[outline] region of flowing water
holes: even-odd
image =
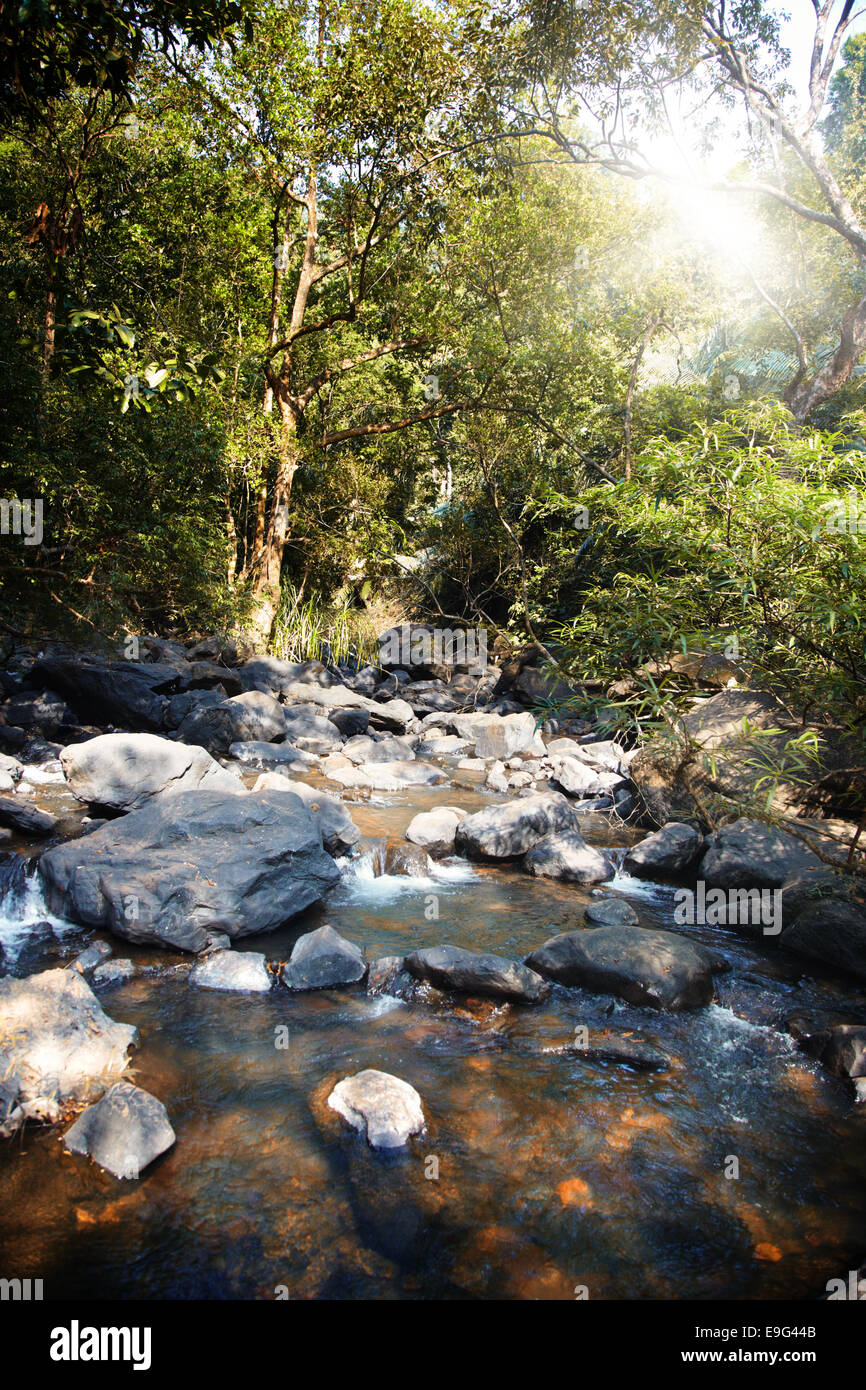
[[[80,1158],[65,1155],[56,1130],[30,1128],[0,1147],[0,1267],[5,1275],[44,1279],[45,1297],[273,1298],[576,1298],[807,1298],[821,1295],[828,1279],[859,1265],[866,1250],[866,1106],[854,1106],[851,1084],[831,1078],[795,1048],[783,1021],[798,1013],[850,1021],[866,1021],[865,994],[721,928],[686,931],[723,952],[733,969],[718,976],[716,1002],[694,1014],[661,1015],[579,990],[558,989],[535,1009],[464,1000],[440,1011],[354,990],[291,995],[280,986],[267,996],[227,994],[190,988],[180,957],[114,944],[143,967],[136,979],[101,994],[107,1012],[141,1031],[129,1077],[165,1102],[178,1142],[136,1182],[119,1182]],[[239,943],[282,962],[298,935],[328,922],[374,957],[447,942],[521,958],[552,933],[578,925],[592,891],[534,880],[514,868],[485,868],[455,859],[436,865],[401,839],[412,815],[437,803],[475,807],[497,799],[467,785],[371,798],[350,808],[364,836],[330,899],[279,932]],[[336,1079],[369,1066],[391,1072],[413,1084],[424,1101],[428,1132],[404,1155],[374,1155],[358,1137],[336,1130],[323,1101]],[[656,1074],[584,1059],[569,1048],[577,1026],[632,1034],[661,1046],[673,1058],[670,1071]],[[37,887],[8,856],[0,872],[0,940],[12,960],[46,919]],[[610,886],[634,904],[644,925],[673,928],[673,891],[619,875]],[[635,835],[587,823],[592,842],[624,847]],[[61,952],[79,945],[85,934],[56,922]]]

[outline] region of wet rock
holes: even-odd
[[[608,880],[614,877],[616,870],[614,863],[599,850],[587,844],[577,830],[566,830],[549,834],[540,839],[525,856],[522,862],[523,869],[534,876],[550,878],[561,881],[579,883],[596,883]]]
[[[143,1170],[177,1141],[163,1104],[149,1093],[128,1083],[122,1082],[114,1085],[98,1103],[89,1107],[64,1135],[64,1145],[68,1152],[87,1156],[118,1179],[138,1179]]]
[[[670,1059],[666,1053],[654,1045],[633,1036],[625,1036],[605,1031],[602,1035],[591,1035],[585,1046],[575,1042],[572,1049],[587,1059],[627,1065],[639,1071],[666,1071],[670,1069]]]
[[[197,789],[241,793],[244,789],[239,780],[220,766],[203,748],[189,746],[149,733],[114,733],[65,747],[60,754],[60,761],[68,783],[75,796],[81,801],[125,812],[139,809],[154,796],[170,792]]]
[[[59,823],[58,819],[19,797],[0,797],[0,825],[17,831],[26,836],[43,838],[52,834]]]
[[[4,1023],[0,1039],[0,1077],[14,1087],[21,1102],[50,1102],[59,1106],[88,1100],[103,1090],[107,1080],[121,1075],[128,1063],[127,1051],[138,1043],[137,1028],[110,1019],[85,980],[77,971],[55,968],[24,979],[0,979],[0,1016]]]
[[[371,1147],[389,1150],[405,1147],[411,1137],[425,1129],[425,1119],[420,1097],[413,1087],[399,1078],[377,1070],[365,1070],[338,1082],[329,1096],[327,1104],[354,1128],[364,1134]]]
[[[400,760],[370,764],[362,767],[335,767],[326,765],[323,769],[328,777],[346,787],[392,791],[414,786],[431,786],[447,781],[447,775],[441,770],[423,762]]]
[[[279,773],[264,773],[256,781],[252,791],[269,790],[294,794],[302,800],[317,820],[322,836],[323,847],[332,856],[346,855],[360,841],[360,832],[343,803],[335,797],[308,784],[292,780]]]
[[[136,975],[136,967],[129,958],[120,958],[106,961],[95,968],[91,977],[91,983],[96,988],[102,988],[122,984]]]
[[[805,1037],[801,1044],[807,1052],[814,1056],[834,1075],[853,1079],[866,1077],[866,1024],[838,1024]]]
[[[267,970],[264,953],[229,950],[211,952],[198,961],[189,974],[189,983],[198,987],[209,989],[244,992],[266,992],[271,989],[273,981]]]
[[[259,742],[278,743],[286,738],[286,726],[283,708],[273,696],[261,691],[250,691],[209,707],[200,707],[192,711],[179,726],[178,734],[181,741],[204,747],[213,754],[227,754],[233,744],[241,742]]]
[[[275,929],[319,899],[340,879],[338,868],[322,848],[318,824],[300,799],[290,794],[266,792],[238,796],[206,791],[188,791],[157,799],[83,838],[47,851],[40,860],[40,870],[51,907],[85,924],[109,927],[115,934],[133,941],[167,945],[194,952],[203,949],[210,931],[223,930],[232,938]]]
[[[537,1003],[549,994],[549,986],[536,972],[513,960],[487,953],[477,953],[454,946],[439,946],[413,952],[405,958],[405,967],[415,977],[431,983],[439,989],[519,1003]]]
[[[785,948],[812,959],[839,969],[861,980],[866,980],[866,909],[861,904],[833,898],[811,902],[802,907],[792,925],[783,930],[780,941]]]
[[[301,936],[295,944],[289,962],[282,967],[280,974],[283,984],[292,991],[301,991],[341,987],[357,983],[365,977],[367,968],[364,952],[354,944],[326,925],[314,931]]]
[[[779,888],[790,875],[820,866],[820,860],[802,841],[762,822],[742,818],[711,835],[698,869],[698,876],[710,886],[725,888]]]
[[[670,822],[659,830],[651,834],[628,851],[624,859],[624,867],[627,872],[637,877],[653,879],[679,875],[695,865],[704,847],[703,836],[693,826],[677,822]]]
[[[566,985],[582,986],[596,992],[611,993],[634,1004],[675,1011],[698,1008],[711,1001],[713,994],[712,975],[708,957],[683,938],[670,933],[631,927],[612,926],[568,932],[551,938],[527,958],[527,965],[545,977]]]
[[[111,955],[111,947],[106,943],[100,940],[94,940],[87,947],[68,967],[77,971],[85,977],[90,974]]]
[[[604,897],[590,904],[585,910],[585,921],[592,925],[603,925],[607,926],[620,925],[637,925],[639,920],[638,915],[632,906],[623,899],[615,897]]]
[[[577,817],[566,797],[556,791],[526,796],[516,800],[486,808],[463,819],[456,832],[455,846],[456,852],[475,858],[512,858],[527,852],[546,835],[556,831],[578,829]]]
[[[430,811],[417,814],[412,820],[406,830],[406,838],[411,842],[422,847],[435,857],[453,854],[457,827],[466,814],[461,808],[446,806],[439,806]]]

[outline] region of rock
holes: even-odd
[[[344,938],[329,926],[325,926],[301,936],[295,944],[289,962],[281,968],[281,980],[290,990],[299,991],[341,987],[357,983],[365,978],[367,967],[364,953],[356,944]]]
[[[570,795],[584,797],[600,793],[603,794],[606,789],[597,772],[581,761],[575,758],[553,755],[551,759],[552,777],[562,790]]]
[[[145,1168],[175,1143],[176,1137],[163,1104],[149,1093],[128,1083],[122,1082],[114,1085],[97,1104],[90,1106],[76,1121],[63,1137],[67,1152],[89,1156],[101,1167],[119,1179],[137,1179]]]
[[[742,818],[711,835],[698,869],[698,876],[711,886],[725,888],[779,888],[789,876],[820,866],[820,860],[802,841],[762,822]]]
[[[413,952],[405,958],[405,968],[415,977],[429,982],[439,989],[519,1003],[537,1003],[549,994],[549,985],[534,971],[515,961],[489,953],[476,953],[459,947],[446,945]]]
[[[803,1045],[806,1051],[813,1055],[834,1075],[853,1079],[866,1077],[866,1025],[860,1024],[851,1025],[837,1024],[804,1039]]]
[[[713,995],[712,975],[707,954],[694,948],[688,940],[672,933],[632,927],[612,926],[568,932],[551,938],[527,958],[527,965],[542,975],[565,985],[581,986],[597,992],[611,993],[634,1004],[675,1011],[698,1008],[710,1002]]]
[[[430,811],[417,814],[412,820],[406,830],[406,838],[411,842],[422,847],[435,857],[448,855],[454,852],[454,844],[457,827],[466,814],[461,808],[446,806],[439,806]]]
[[[477,858],[512,858],[523,854],[550,832],[579,828],[577,818],[567,798],[560,793],[550,792],[532,795],[486,808],[464,818],[458,827],[455,838],[455,848],[458,853]]]
[[[793,924],[784,929],[779,939],[783,947],[799,954],[839,969],[861,980],[866,980],[866,911],[862,904],[834,899],[807,902],[798,913]]]
[[[399,760],[390,762],[373,763],[363,767],[324,767],[324,771],[330,779],[350,788],[367,788],[386,791],[398,790],[413,786],[431,786],[447,781],[447,775],[441,770],[423,762]]]
[[[275,743],[283,741],[286,735],[286,726],[283,708],[273,696],[261,691],[250,691],[209,707],[200,707],[192,711],[179,726],[178,734],[181,741],[202,746],[215,754],[227,754],[232,744],[249,741]]]
[[[53,657],[36,660],[28,675],[28,683],[57,690],[65,697],[82,722],[118,724],[135,730],[142,729],[158,731],[166,726],[168,696],[177,692],[179,681],[178,671],[172,665],[128,662],[107,662],[78,657]]]
[[[317,820],[321,832],[323,846],[330,855],[337,856],[347,854],[360,840],[360,832],[343,803],[326,792],[297,781],[293,781],[279,773],[266,773],[259,776],[252,791],[270,790],[294,794],[302,800]]]
[[[86,976],[92,972],[111,955],[111,948],[106,942],[95,940],[67,967],[78,971],[81,975]]]
[[[196,963],[189,975],[189,983],[202,988],[243,992],[266,992],[270,990],[273,982],[267,970],[264,953],[254,952],[238,952],[230,949],[209,953]]]
[[[5,826],[17,831],[26,836],[45,837],[53,833],[59,822],[57,818],[19,797],[0,797],[0,826]]]
[[[423,756],[456,756],[465,751],[469,746],[467,741],[454,735],[445,735],[438,738],[427,738],[419,745],[418,752]]]
[[[535,876],[577,883],[594,883],[603,882],[614,877],[616,870],[614,862],[597,849],[588,845],[576,829],[550,833],[538,840],[525,856],[522,865],[525,871]]]
[[[574,1043],[574,1050],[589,1060],[609,1062],[626,1065],[640,1071],[666,1071],[670,1069],[670,1059],[664,1051],[645,1041],[632,1036],[627,1037],[606,1031],[599,1036],[591,1036],[585,1046]]]
[[[131,960],[127,958],[109,960],[95,968],[91,977],[91,981],[94,987],[106,987],[121,984],[135,976],[136,968]]]
[[[4,1023],[0,1037],[0,1075],[8,1086],[13,1084],[21,1102],[51,1101],[61,1106],[86,1101],[105,1089],[106,1081],[122,1074],[128,1063],[127,1051],[138,1043],[138,1029],[110,1019],[82,975],[75,971],[57,967],[23,979],[0,978],[0,1017]]]
[[[670,822],[630,849],[624,857],[623,866],[628,873],[638,877],[653,879],[679,875],[694,866],[704,847],[704,841],[699,831],[692,826],[677,822]]]
[[[369,711],[364,709],[342,708],[335,708],[327,716],[339,732],[346,739],[366,734],[370,720]]]
[[[367,765],[371,763],[393,762],[406,760],[411,761],[415,758],[414,748],[410,742],[404,738],[390,736],[379,739],[363,736],[350,738],[341,750],[348,760],[357,765]]]
[[[618,897],[604,897],[590,904],[585,911],[585,921],[593,925],[602,925],[606,926],[623,925],[629,926],[638,924],[638,915],[629,903]]]
[[[562,705],[581,697],[584,693],[580,686],[570,684],[551,674],[532,666],[523,666],[513,683],[513,690],[531,705]]]
[[[285,733],[288,740],[298,748],[319,754],[329,752],[335,747],[339,747],[342,741],[341,736],[335,725],[327,718],[316,712],[317,707],[313,704],[306,706],[294,706],[284,708]]]
[[[55,730],[62,726],[74,725],[77,721],[73,712],[62,697],[53,691],[45,690],[37,695],[27,692],[16,693],[3,707],[3,713],[7,724],[26,729],[38,729],[48,732]]]
[[[198,952],[206,944],[209,931],[223,930],[233,939],[280,926],[319,899],[340,879],[339,870],[322,848],[317,824],[301,800],[290,794],[267,792],[236,796],[208,791],[188,791],[150,800],[147,805],[79,840],[48,850],[39,863],[47,896],[56,911],[92,926],[105,926],[121,937]]]
[[[71,745],[62,750],[60,760],[67,781],[75,796],[83,802],[122,811],[137,810],[154,796],[168,792],[196,789],[241,793],[244,789],[239,780],[220,766],[202,747],[192,747],[149,733],[114,733]]]
[[[458,736],[474,745],[475,756],[506,760],[518,752],[531,751],[544,755],[544,746],[533,715],[525,713],[505,715],[475,713],[452,716],[450,722]]]
[[[243,741],[231,744],[229,751],[229,756],[242,764],[261,767],[270,764],[294,766],[298,771],[307,768],[316,762],[311,754],[299,750],[288,743],[276,743],[257,741]]]
[[[622,776],[627,773],[632,755],[621,745],[613,740],[598,740],[588,743],[580,743],[575,738],[561,737],[550,741],[547,746],[548,757],[565,757],[582,762],[594,770],[611,772]]]
[[[368,1069],[343,1079],[335,1086],[328,1099],[328,1105],[355,1129],[365,1135],[372,1148],[390,1150],[404,1147],[411,1136],[425,1130],[425,1119],[420,1097],[413,1087],[404,1081],[387,1073]]]
[[[200,690],[190,690],[174,695],[169,699],[165,715],[165,725],[175,731],[194,710],[212,707],[224,703],[229,693],[222,686],[216,689]]]

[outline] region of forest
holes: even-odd
[[[843,0],[0,0],[0,1139],[40,1132],[26,1163],[0,1156],[0,1222],[33,1256],[17,1273],[100,1299],[128,1278],[130,1298],[805,1298],[866,1297],[866,1166],[866,637],[866,10]],[[60,1031],[65,1009],[97,1022],[103,1082],[141,1029],[135,1086],[29,1080],[36,1039]],[[138,1158],[87,1118],[120,1092],[141,1111]],[[151,1165],[148,1194],[115,1228],[113,1188]],[[232,1205],[239,1163],[262,1201],[255,1218]],[[215,1144],[226,1185],[213,1209],[201,1174]],[[257,1141],[253,1113],[290,1138],[280,1160]],[[200,1211],[207,1259],[190,1245],[180,1205]],[[308,1185],[279,1208],[289,1161]],[[413,1158],[389,1171],[374,1150],[408,1146]],[[585,1115],[577,1163],[563,1116]],[[61,1160],[47,1136],[73,1114]],[[322,1154],[340,1151],[344,1168],[330,1187]],[[51,975],[55,1013],[32,991]]]

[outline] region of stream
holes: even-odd
[[[677,930],[722,952],[732,969],[717,976],[715,1002],[695,1013],[663,1014],[560,986],[534,1009],[458,999],[442,1010],[356,990],[245,995],[191,988],[184,957],[114,941],[115,955],[132,958],[142,973],[99,994],[108,1014],[141,1030],[128,1077],[165,1103],[178,1141],[138,1182],[119,1182],[91,1163],[64,1153],[57,1129],[28,1127],[0,1147],[0,1268],[44,1281],[45,1298],[616,1299],[819,1298],[828,1280],[858,1266],[866,1249],[866,1106],[855,1106],[851,1083],[834,1079],[798,1050],[784,1023],[796,1014],[866,1022],[864,992],[720,927],[674,928],[672,890],[621,874],[601,891],[534,879],[514,868],[479,866],[457,858],[435,864],[402,838],[412,816],[439,803],[476,809],[501,799],[466,780],[452,785],[345,801],[363,836],[329,899],[279,931],[237,943],[284,962],[298,936],[327,922],[374,957],[443,943],[520,958],[556,932],[576,927],[593,895],[614,890],[636,907],[642,925]],[[356,1135],[335,1143],[316,1101],[337,1079],[367,1067],[392,1072],[418,1089],[428,1131],[403,1155],[373,1154]],[[45,913],[36,879],[25,877],[20,845],[0,858],[0,939],[8,956],[21,956]],[[635,1035],[661,1047],[672,1059],[670,1071],[650,1073],[582,1057],[570,1047],[579,1026]],[[598,818],[581,826],[589,842],[623,848],[641,836]],[[40,786],[40,805],[76,815],[66,786]],[[89,933],[54,920],[60,955],[74,953]]]

